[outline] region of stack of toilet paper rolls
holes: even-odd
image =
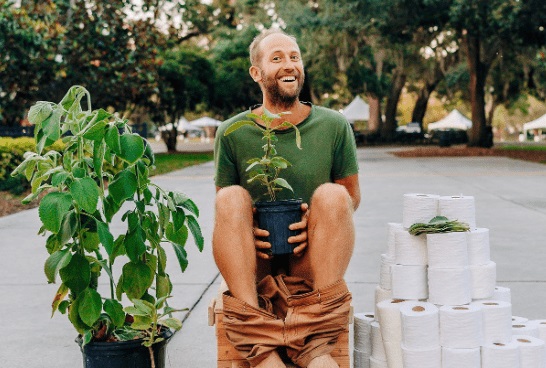
[[[387,252],[381,255],[380,281],[375,290],[375,313],[355,314],[355,337],[354,368],[393,368],[459,368],[546,368],[546,350],[543,339],[546,339],[546,320],[529,321],[521,317],[512,316],[510,288],[496,286],[496,265],[490,258],[489,229],[476,227],[474,198],[469,196],[445,196],[412,193],[404,195],[403,223],[388,223]],[[408,229],[414,222],[427,223],[437,215],[467,223],[471,230],[467,232],[441,233],[416,236],[409,234]]]

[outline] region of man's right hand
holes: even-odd
[[[253,229],[255,247],[257,251],[256,253],[258,258],[269,260],[274,256],[270,255],[271,244],[262,240],[265,237],[269,236],[269,232],[267,230],[259,229],[256,225]]]

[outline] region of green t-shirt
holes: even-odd
[[[342,114],[327,108],[311,105],[311,111],[308,117],[297,126],[301,134],[301,150],[297,148],[294,129],[283,130],[275,132],[278,139],[276,146],[278,154],[287,160],[293,165],[281,171],[280,176],[286,180],[294,188],[294,193],[285,188],[277,194],[277,199],[302,198],[304,202],[308,203],[315,189],[322,184],[347,177],[358,173],[358,166],[354,136],[350,125]],[[246,170],[249,159],[262,157],[264,153],[262,147],[264,143],[262,139],[262,132],[254,126],[244,126],[227,136],[223,136],[226,128],[235,122],[248,119],[250,110],[239,114],[223,122],[217,131],[215,143],[215,163],[216,167],[215,182],[217,186],[222,187],[233,185],[240,185],[247,189],[254,201],[268,199],[266,189],[259,182],[247,183],[249,176]]]

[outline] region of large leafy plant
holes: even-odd
[[[275,133],[279,130],[291,128],[295,130],[297,147],[301,150],[301,136],[298,128],[292,123],[285,121],[272,128],[272,121],[279,119],[284,115],[290,114],[290,112],[283,112],[276,114],[271,113],[264,107],[264,112],[260,115],[251,113],[246,116],[250,119],[235,122],[226,129],[224,136],[228,135],[244,126],[253,126],[262,130],[262,138],[264,141],[263,149],[264,155],[258,158],[253,158],[247,161],[248,165],[246,170],[249,174],[248,184],[256,181],[260,182],[267,190],[265,194],[269,196],[271,202],[276,200],[276,193],[285,188],[294,191],[289,183],[284,179],[280,177],[280,171],[292,165],[291,163],[277,153],[275,144],[278,140]],[[260,121],[264,125],[261,125],[256,121]]]
[[[149,145],[142,137],[132,132],[127,120],[103,109],[92,110],[90,93],[82,86],[73,86],[59,103],[39,101],[30,109],[28,118],[35,126],[36,153],[27,152],[24,160],[11,175],[24,174],[31,184],[32,192],[23,202],[29,202],[44,191],[48,192],[39,203],[39,216],[43,226],[38,233],[48,236],[45,245],[49,254],[44,267],[48,283],[55,283],[59,276],[61,282],[52,304],[52,313],[59,311],[66,316],[82,336],[83,342],[143,338],[147,347],[160,340],[158,325],[179,330],[182,322],[170,316],[174,310],[166,303],[172,292],[172,283],[166,271],[167,261],[166,244],[173,247],[182,271],[189,265],[185,246],[190,231],[199,250],[203,249],[203,239],[197,219],[199,212],[194,202],[182,193],[164,190],[149,180],[150,168],[154,163],[154,156]],[[103,296],[97,288],[100,275],[108,279],[109,289]],[[66,146],[61,152],[44,150],[60,138]],[[124,222],[124,230],[115,234],[110,227],[113,219]],[[132,301],[124,308],[122,302]],[[123,264],[114,268],[116,262]]]

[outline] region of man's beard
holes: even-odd
[[[268,77],[262,72],[262,76],[263,86],[268,95],[272,104],[280,107],[284,109],[288,109],[293,106],[295,102],[296,102],[303,87],[305,75],[302,73],[295,76],[297,81],[298,85],[295,91],[291,92],[281,89],[281,88],[277,79]]]

